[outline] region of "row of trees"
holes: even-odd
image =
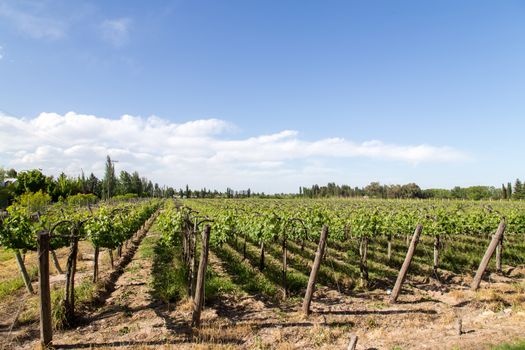
[[[501,188],[502,195],[502,199],[525,199],[525,183],[523,183],[520,179],[516,179],[515,183],[513,188],[510,182],[509,181],[506,187],[505,184],[502,184],[502,190]]]
[[[357,187],[352,187],[348,185],[338,185],[332,182],[324,186],[314,185],[309,188],[305,187],[299,187],[299,196],[311,198],[334,197],[366,197],[364,196],[375,198],[424,198],[424,193],[418,185],[414,183],[411,183],[403,185],[382,185],[378,182],[373,182],[366,186],[361,188]]]
[[[490,186],[479,186],[461,187],[457,186],[451,189],[421,189],[417,184],[412,183],[401,185],[396,184],[392,185],[383,185],[378,182],[372,182],[368,185],[364,187],[353,187],[346,185],[338,185],[334,183],[329,183],[325,186],[314,185],[309,188],[303,187],[299,187],[299,196],[310,198],[337,197],[366,197],[387,199],[402,198],[419,198],[423,199],[427,198],[442,199],[467,199],[471,200],[494,199],[525,199],[525,185],[518,178],[513,189],[510,182],[505,186],[503,184],[501,189]]]
[[[92,173],[87,178],[83,172],[77,177],[72,177],[62,173],[57,177],[47,176],[39,169],[17,172],[13,169],[7,170],[0,168],[0,183],[2,187],[0,190],[0,207],[5,207],[14,198],[28,192],[35,193],[41,191],[50,195],[54,202],[62,200],[77,194],[93,194],[102,199],[106,199],[121,195],[134,195],[138,197],[172,197],[176,192],[171,188],[161,187],[156,183],[154,184],[145,177],[141,177],[137,171],[130,173],[124,170],[122,170],[117,177],[115,172],[114,163],[109,156],[107,158],[104,178],[100,179]],[[6,179],[15,179],[6,185]]]

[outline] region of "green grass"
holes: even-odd
[[[209,268],[209,265],[206,273],[205,290],[205,297],[207,301],[211,301],[219,297],[224,294],[240,294],[242,289],[231,280],[231,279],[217,275],[214,271]]]
[[[267,278],[264,274],[260,273],[245,261],[242,261],[242,257],[232,248],[226,244],[221,247],[214,248],[215,253],[224,263],[225,268],[232,277],[234,283],[238,285],[243,290],[249,293],[257,293],[273,298],[277,296],[278,292],[278,287]]]
[[[52,314],[53,329],[63,329],[66,325],[66,319],[65,310],[63,302],[64,296],[64,288],[52,290],[51,294]],[[88,279],[85,279],[75,286],[75,312],[84,306],[91,304],[94,300],[96,296],[96,285]]]
[[[23,280],[21,276],[13,278],[0,282],[0,300],[12,294],[21,288],[25,287]],[[34,267],[28,271],[31,280],[37,277],[38,272],[38,268]]]
[[[153,279],[152,284],[153,296],[158,299],[166,303],[171,303],[176,302],[187,296],[187,273],[186,268],[182,265],[180,250],[176,247],[172,247],[163,241],[159,235],[152,234],[145,237],[140,246],[138,252],[139,259],[153,259],[152,275]]]
[[[15,254],[11,251],[0,248],[0,262],[2,262],[10,260],[15,258],[14,255]]]
[[[519,341],[511,343],[507,343],[498,345],[492,348],[492,350],[525,350],[525,340],[519,340]]]
[[[152,270],[153,280],[152,284],[153,290],[153,296],[166,303],[172,303],[180,300],[187,296],[187,271],[181,260],[180,250],[169,246],[160,239],[156,239],[155,242],[150,242],[153,246],[153,266]],[[149,248],[145,248],[147,253]]]

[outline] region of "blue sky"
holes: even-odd
[[[137,169],[162,184],[178,186],[250,188],[267,192],[296,191],[298,186],[331,181],[361,186],[375,180],[387,183],[417,182],[423,187],[446,187],[484,184],[496,186],[525,174],[521,153],[524,148],[525,108],[525,3],[518,1],[154,1],[0,1],[0,110],[4,116],[0,123],[0,165],[21,168],[41,167],[51,173],[89,171],[101,172],[105,152],[124,159],[117,167]],[[123,136],[117,133],[100,138],[101,128],[112,121],[150,129],[149,138],[167,137],[157,148],[114,139]],[[80,139],[75,133],[91,120],[95,118],[92,134]],[[286,130],[296,131],[275,140],[259,139],[265,135],[276,135]],[[195,137],[182,136],[177,128],[191,127]],[[55,129],[47,135],[50,118]],[[241,158],[238,153],[260,154]],[[380,141],[380,146],[369,146],[372,140]],[[98,152],[88,151],[96,145]]]

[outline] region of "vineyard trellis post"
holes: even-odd
[[[260,253],[259,270],[262,271],[263,271],[265,266],[265,251],[264,242],[261,238],[260,247]]]
[[[50,251],[52,259],[54,266],[57,271],[58,274],[62,274],[64,273],[61,267],[56,254],[55,250],[52,250]]]
[[[504,234],[502,234],[496,249],[496,269],[497,273],[502,274],[502,262],[503,248]]]
[[[98,279],[99,263],[98,265],[99,251],[99,247],[97,246],[95,246],[94,251],[93,264],[94,262],[93,275],[92,282],[95,283],[96,283]]]
[[[396,282],[392,291],[390,299],[390,303],[395,303],[398,297],[401,290],[402,285],[405,279],[414,254],[419,240],[420,235],[424,227],[420,224],[418,224],[412,237],[408,251],[404,261],[397,278]]]
[[[440,236],[439,234],[436,234],[434,238],[433,249],[433,272],[437,279],[438,275],[439,259],[440,253],[440,249],[441,245]]]
[[[354,334],[352,334],[347,349],[348,350],[355,350],[357,345],[358,340],[358,336]]]
[[[361,238],[359,247],[360,259],[360,275],[362,283],[364,287],[368,287],[369,279],[368,264],[367,260],[368,254],[368,249],[369,237],[365,236]]]
[[[30,294],[34,294],[34,290],[31,283],[31,279],[28,273],[23,260],[23,259],[19,249],[15,250],[15,256],[18,266],[23,278],[24,283],[26,287],[26,288]]]
[[[52,328],[51,305],[49,274],[49,261],[50,239],[50,235],[48,231],[41,231],[37,233],[38,248],[39,274],[40,313],[40,329],[41,347],[44,349],[51,345],[52,339]]]
[[[208,258],[208,254],[210,234],[210,226],[208,223],[205,228],[202,234],[202,248],[198,272],[197,277],[197,281],[194,300],[193,301],[192,327],[200,327],[200,318],[204,300],[205,277]]]
[[[310,306],[314,290],[318,272],[320,267],[321,261],[324,254],[328,232],[328,226],[324,224],[321,234],[317,251],[315,257],[308,283],[303,303],[302,310],[304,314],[308,316],[310,313]]]
[[[506,219],[502,218],[499,225],[495,235],[493,237],[486,251],[484,256],[481,261],[475,276],[472,282],[471,286],[471,290],[476,291],[479,287],[483,275],[493,254],[501,240],[505,230],[506,226],[505,220]]]
[[[286,233],[284,233],[282,243],[282,265],[283,263],[282,272],[282,277],[283,295],[284,299],[286,299],[288,295],[287,280],[287,238]]]

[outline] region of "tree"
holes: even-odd
[[[17,179],[15,183],[14,190],[16,195],[20,195],[27,192],[37,192],[39,191],[48,192],[48,182],[46,178],[40,170],[35,169],[33,170],[25,171],[18,174]]]
[[[118,190],[118,194],[123,195],[130,193],[136,193],[133,188],[132,176],[127,171],[123,170],[120,172],[118,186],[117,185]]]
[[[72,179],[68,178],[64,173],[61,173],[57,179],[54,188],[51,192],[54,200],[58,200],[60,198],[64,199],[71,195],[78,193],[76,186],[76,182]]]
[[[508,198],[507,195],[507,190],[504,184],[502,184],[502,199],[506,199]]]
[[[514,192],[512,196],[512,198],[517,199],[523,199],[525,196],[525,191],[524,186],[520,180],[518,179],[516,179],[514,187]]]
[[[104,186],[104,195],[106,199],[108,199],[114,196],[115,192],[116,183],[116,179],[114,165],[109,155],[108,154],[105,167]]]
[[[131,176],[131,180],[132,188],[133,193],[135,193],[140,197],[142,196],[143,192],[143,188],[139,173],[136,171],[134,171]]]
[[[86,186],[88,193],[91,193],[96,195],[100,198],[102,198],[102,186],[100,181],[92,172],[89,177],[86,181]]]
[[[11,168],[12,169],[7,170],[6,175],[7,178],[15,178],[17,177],[17,173],[15,169]]]
[[[365,194],[371,197],[378,198],[382,198],[383,196],[383,187],[381,186],[379,182],[372,182],[364,188]]]
[[[462,188],[458,186],[456,186],[451,190],[451,194],[452,198],[459,199],[466,199],[467,195],[465,189]]]
[[[512,186],[510,182],[508,182],[507,187],[507,198],[510,199],[512,198]]]

